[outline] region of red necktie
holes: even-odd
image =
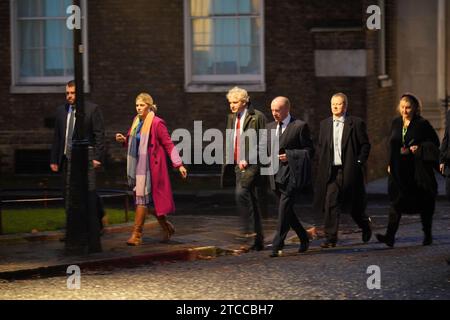
[[[241,114],[238,114],[237,116],[236,133],[234,149],[234,159],[235,163],[238,163],[239,153],[240,127],[240,122]]]

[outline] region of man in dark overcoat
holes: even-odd
[[[319,163],[315,189],[314,204],[315,210],[324,216],[324,229],[326,240],[321,244],[322,248],[335,247],[338,239],[339,218],[341,213],[350,214],[356,223],[362,230],[362,239],[364,243],[368,242],[372,235],[370,219],[365,213],[367,200],[365,188],[364,173],[364,166],[369,156],[370,146],[366,126],[361,118],[347,115],[348,100],[346,95],[342,93],[336,93],[331,100],[331,108],[332,116],[322,121],[320,127],[318,151],[319,157]]]
[[[277,229],[272,244],[272,252],[270,257],[278,257],[282,251],[284,243],[290,229],[291,228],[295,231],[300,241],[300,246],[298,250],[301,253],[307,251],[309,247],[309,241],[307,232],[298,218],[294,210],[295,203],[302,190],[309,186],[311,179],[311,160],[314,155],[314,149],[308,124],[304,121],[293,117],[290,113],[291,105],[288,98],[280,96],[274,99],[271,104],[271,111],[274,119],[275,120],[267,125],[268,146],[270,155],[275,154],[270,158],[278,162],[276,172],[268,177],[272,189],[278,197],[278,216]],[[270,133],[275,132],[275,137]],[[277,148],[274,142],[278,142]]]
[[[444,137],[441,144],[440,149],[440,172],[444,175],[445,179],[446,189],[446,195],[448,200],[450,201],[450,109],[446,115],[446,125]]]
[[[54,134],[51,150],[50,163],[51,170],[56,173],[61,173],[62,179],[62,192],[65,199],[65,206],[67,211],[67,194],[68,190],[67,186],[70,173],[68,167],[68,163],[71,155],[72,141],[75,136],[75,124],[77,120],[76,111],[76,85],[73,79],[66,84],[66,103],[59,106],[56,110]],[[105,157],[105,146],[104,139],[105,133],[103,117],[100,107],[93,103],[87,102],[84,106],[84,121],[85,137],[89,144],[93,149],[92,159],[90,161],[90,165],[95,169],[101,168]],[[102,220],[105,214],[102,201],[98,194],[96,194],[96,203],[98,219],[99,219],[100,229],[103,229]],[[65,236],[60,240],[65,241]],[[92,170],[90,174],[95,174]]]

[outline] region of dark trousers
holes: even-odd
[[[422,225],[422,229],[426,237],[427,236],[431,236],[432,224],[432,219],[434,214],[435,208],[435,198],[431,197],[424,197],[420,203],[420,213]],[[402,203],[391,203],[389,211],[389,217],[387,230],[386,235],[391,242],[395,239],[395,235],[399,227],[400,222],[402,214]]]
[[[450,200],[450,175],[445,177],[446,192],[446,196],[448,200],[449,202]]]
[[[243,222],[243,233],[250,233],[252,230],[256,235],[255,242],[262,243],[264,238],[263,234],[262,221],[261,215],[258,204],[256,193],[256,189],[254,185],[245,188],[241,186],[241,175],[238,171],[236,174],[236,181],[235,196],[238,209],[240,215]]]
[[[260,211],[263,218],[267,218],[269,217],[268,208],[268,201],[270,196],[270,192],[268,190],[268,181],[267,176],[259,176],[259,182],[257,186],[256,187],[256,191],[258,203],[258,207]]]
[[[325,207],[324,230],[327,241],[336,243],[338,239],[339,220],[342,209],[342,192],[341,192],[343,184],[343,172],[342,167],[333,166],[332,171],[331,178],[327,185],[325,204],[324,209]],[[356,224],[362,229],[366,230],[370,228],[369,219],[365,213],[365,206],[358,207],[360,206],[353,205],[352,208],[351,215]]]
[[[291,227],[295,231],[301,242],[305,242],[308,241],[308,236],[306,231],[297,217],[294,210],[294,206],[296,197],[295,193],[293,192],[289,195],[278,191],[277,194],[279,197],[278,218],[277,227],[277,231],[272,243],[273,249],[271,250],[275,251],[282,250],[284,246],[284,242]]]

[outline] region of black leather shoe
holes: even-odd
[[[327,241],[325,241],[319,246],[322,248],[331,248],[336,247],[336,242],[334,242],[326,240]]]
[[[268,256],[272,258],[279,257],[280,257],[280,255],[279,251],[274,251]]]
[[[389,239],[386,235],[378,234],[376,234],[376,237],[379,242],[384,243],[388,246],[391,247],[395,246],[394,245],[394,241],[393,239]]]
[[[250,248],[251,251],[260,251],[264,250],[264,246],[263,243],[255,242]]]
[[[430,235],[426,235],[424,238],[423,242],[423,246],[427,246],[432,244],[432,236]]]
[[[309,246],[309,239],[306,238],[305,240],[301,240],[300,247],[298,251],[300,253],[306,252],[308,250]]]
[[[362,233],[362,241],[365,243],[369,242],[372,236],[372,231],[369,227],[369,229],[363,230]]]

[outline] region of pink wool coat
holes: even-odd
[[[150,131],[150,136],[148,144],[148,150],[151,179],[151,188],[152,196],[156,213],[159,216],[166,215],[175,211],[175,206],[173,198],[172,190],[168,172],[167,159],[166,155],[169,155],[173,168],[178,168],[183,164],[178,152],[173,143],[168,132],[166,125],[163,119],[155,116],[152,123]],[[127,143],[131,131],[131,127],[127,135]]]

